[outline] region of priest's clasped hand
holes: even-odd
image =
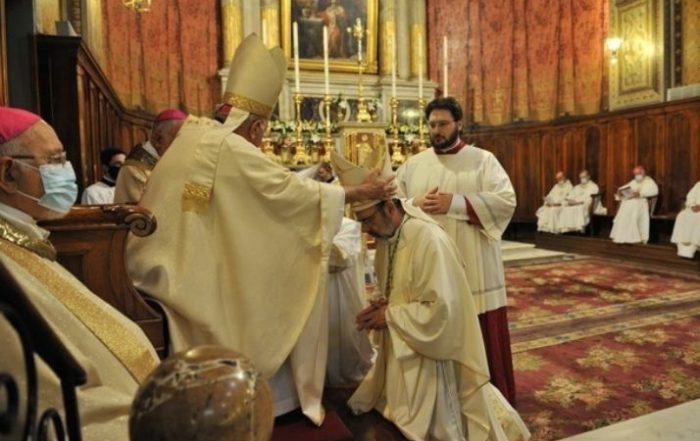
[[[414,199],[414,205],[420,208],[425,212],[431,214],[436,214],[438,215],[447,214],[451,206],[453,194],[440,192],[437,186],[424,195]]]
[[[367,330],[379,330],[387,327],[385,314],[387,305],[385,301],[381,302],[376,302],[363,309],[356,317],[356,326],[358,331]]]

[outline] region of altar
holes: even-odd
[[[282,1],[278,5],[263,1],[259,13],[242,10],[243,20],[250,19],[254,25],[242,26],[250,32],[260,33],[267,47],[282,46],[288,60],[288,72],[277,106],[274,111],[262,149],[272,159],[294,169],[329,160],[331,148],[351,159],[357,157],[348,140],[356,133],[383,133],[383,139],[372,144],[388,147],[395,166],[399,165],[409,156],[426,147],[428,136],[422,109],[436,94],[437,84],[426,79],[425,5],[421,2],[410,15],[405,2],[383,1],[368,0],[358,9],[351,9],[349,2],[337,1],[324,6],[317,2]],[[223,92],[228,78],[228,65],[218,70]],[[410,40],[417,44],[402,44]],[[224,47],[234,47],[234,42]]]

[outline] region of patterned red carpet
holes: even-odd
[[[507,269],[512,341],[518,391],[518,409],[533,433],[533,441],[554,440],[668,407],[700,397],[700,277],[666,272],[646,267],[599,259],[586,259]]]

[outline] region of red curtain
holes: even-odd
[[[197,115],[210,114],[220,95],[220,87],[216,72],[220,66],[219,49],[221,38],[218,2],[211,2],[188,0],[154,1],[150,12],[138,14],[124,7],[121,2],[103,1],[104,57],[104,68],[113,86],[125,105],[130,108],[138,108],[154,113],[169,107],[176,107]]]
[[[466,0],[457,8],[452,0],[432,0],[428,3],[431,79],[440,82],[439,56],[444,29],[448,28],[451,41],[460,42],[467,41],[467,51],[451,52],[450,56],[466,58],[466,62],[458,60],[451,61],[452,70],[467,64],[467,76],[450,73],[450,94],[459,99],[472,120],[483,124],[497,125],[519,120],[547,121],[565,114],[592,114],[600,111],[603,92],[605,54],[603,45],[607,34],[608,6],[607,0]],[[455,20],[462,21],[455,26]]]

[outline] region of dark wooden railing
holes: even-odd
[[[39,111],[43,119],[52,125],[63,144],[74,167],[81,190],[100,179],[102,174],[99,161],[100,151],[111,146],[118,147],[128,151],[133,145],[146,139],[153,119],[153,115],[125,109],[96,60],[80,37],[36,35],[37,63],[37,76],[39,84]]]

